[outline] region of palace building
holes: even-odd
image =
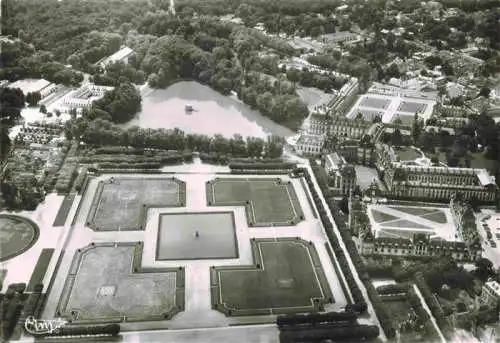
[[[495,179],[485,169],[455,168],[444,166],[433,166],[428,159],[424,158],[409,162],[400,162],[392,147],[379,143],[376,150],[376,160],[375,164],[387,187],[388,194],[398,198],[409,198],[430,201],[447,201],[457,194],[461,194],[465,200],[475,199],[483,203],[489,203],[495,200],[498,189],[495,183]]]
[[[328,181],[330,188],[335,194],[348,195],[351,190],[355,188],[356,182],[356,172],[354,166],[347,164],[346,160],[342,156],[337,153],[333,153],[325,156],[324,163],[325,170],[328,176]]]
[[[414,257],[429,257],[438,256],[443,257],[448,256],[459,262],[471,262],[481,258],[481,246],[467,247],[466,242],[460,242],[440,240],[430,240],[428,235],[422,234],[414,234],[413,239],[397,238],[374,238],[370,232],[361,238],[359,246],[360,253],[363,255],[378,255],[391,256]]]

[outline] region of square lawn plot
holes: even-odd
[[[383,109],[387,108],[391,100],[387,99],[374,98],[370,97],[366,97],[360,102],[360,106]]]
[[[237,240],[235,230],[234,214],[231,212],[200,212],[198,213],[178,213],[164,214],[160,215],[156,256],[157,260],[211,259],[234,258],[238,258]]]
[[[134,320],[140,320],[164,318],[166,314],[177,309],[176,302],[182,299],[177,299],[177,273],[174,269],[164,270],[154,270],[147,273],[142,273],[138,270],[133,270],[134,251],[136,247],[132,244],[115,246],[112,244],[104,246],[105,242],[98,246],[85,248],[76,255],[69,273],[58,310],[62,316],[78,320],[109,321],[125,317]]]
[[[423,103],[412,102],[402,101],[398,107],[398,111],[402,112],[413,113],[420,113],[424,112],[427,107],[427,104]]]
[[[247,314],[265,314],[261,311],[267,311],[271,313],[302,312],[314,312],[322,303],[333,302],[332,294],[323,272],[321,264],[317,258],[314,246],[310,246],[308,242],[282,239],[283,240],[257,240],[252,242],[256,266],[215,267],[216,274],[212,274],[212,282],[216,283],[217,290],[216,303],[222,305],[223,309],[218,306],[218,310],[230,310],[229,314],[238,315],[238,311],[243,311]]]
[[[143,226],[147,207],[170,207],[183,206],[185,202],[185,185],[183,182],[173,178],[157,178],[153,179],[147,178],[118,178],[107,181],[100,184],[94,200],[93,207],[89,213],[88,226],[97,231],[138,230],[144,230]]]
[[[209,205],[218,206],[245,205],[247,209],[247,218],[250,226],[293,225],[304,218],[296,193],[291,183],[276,179],[216,179],[207,183],[207,192]]]

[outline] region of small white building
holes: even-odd
[[[134,52],[131,48],[124,46],[122,46],[120,50],[109,56],[97,62],[97,64],[104,68],[108,65],[112,63],[118,62],[122,62],[126,64],[128,63],[130,58],[133,54]]]
[[[22,91],[25,96],[31,92],[40,92],[41,97],[43,98],[57,90],[56,85],[44,79],[23,79],[12,83],[7,86],[9,88],[18,88]]]

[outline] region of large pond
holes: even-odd
[[[231,137],[235,134],[240,134],[244,137],[248,136],[265,137],[272,134],[286,137],[296,134],[284,126],[279,125],[264,117],[241,102],[235,96],[225,96],[207,87],[196,82],[179,82],[165,89],[159,90],[153,90],[147,87],[142,90],[142,110],[136,117],[123,126],[128,127],[135,125],[145,128],[178,128],[187,133],[195,133],[211,135],[219,133],[227,137]],[[184,107],[189,104],[194,108],[193,112],[187,114]]]

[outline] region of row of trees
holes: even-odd
[[[354,277],[354,276],[344,252],[336,235],[333,231],[333,226],[321,201],[312,181],[311,177],[306,169],[297,169],[296,173],[304,175],[307,183],[312,195],[315,204],[318,210],[318,214],[327,234],[329,240],[332,246],[333,251],[346,280],[347,286],[351,292],[354,304],[359,310],[359,312],[365,312],[367,308],[367,305],[363,295]],[[330,195],[329,189],[327,183],[327,175],[320,175],[320,167],[314,162],[310,164],[324,196],[328,199]]]
[[[358,274],[366,289],[371,302],[377,315],[381,326],[388,338],[394,338],[396,333],[394,324],[386,306],[381,299],[379,294],[373,285],[364,263],[352,238],[349,228],[347,227],[334,198],[330,194],[326,175],[321,175],[319,167],[314,160],[310,160],[310,164],[326,200],[346,248],[356,269]],[[362,293],[356,285],[359,295],[362,299]],[[353,298],[356,298],[353,291]],[[348,286],[353,290],[351,285]],[[353,280],[355,285],[357,283]],[[326,228],[328,234],[328,229]]]
[[[91,111],[99,113],[95,114],[100,117],[109,117],[114,123],[123,123],[128,121],[134,117],[136,113],[140,111],[141,107],[141,96],[139,92],[133,84],[126,82],[128,83],[123,83],[111,91],[106,92],[102,98],[93,103]]]
[[[225,155],[230,155],[236,157],[259,157],[264,156],[272,158],[281,157],[284,145],[284,140],[277,136],[270,136],[266,140],[255,137],[248,137],[244,139],[239,134],[229,139],[221,135],[209,136],[197,134],[186,134],[178,129],[142,129],[136,126],[128,129],[124,129],[108,121],[100,118],[90,121],[80,118],[68,124],[65,131],[68,139],[79,139],[83,142],[92,146],[124,146],[143,149],[147,148],[182,151],[186,150]]]

